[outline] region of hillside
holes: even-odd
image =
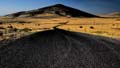
[[[65,16],[70,17],[99,17],[97,16],[86,12],[73,8],[60,4],[55,4],[57,5],[47,6],[49,7],[44,7],[39,9],[28,11],[19,12],[7,15],[5,16],[12,17],[40,17],[41,15],[50,14],[56,15],[59,16],[63,16],[67,17]]]
[[[51,30],[35,33],[33,34],[16,40],[4,46],[0,45],[0,60],[1,58],[0,64],[0,68],[119,68],[120,66],[120,42],[117,40],[103,37],[97,36],[81,33],[72,32],[59,29],[53,29],[55,30]]]
[[[109,16],[118,17],[120,17],[120,12],[113,12],[115,13],[110,13]]]
[[[103,14],[99,16],[106,17],[119,17],[120,19],[120,12],[112,12],[114,13],[104,14]]]

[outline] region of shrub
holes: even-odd
[[[17,23],[22,23],[20,24],[25,23],[29,23],[31,22],[21,21],[17,21]]]
[[[3,32],[0,31],[0,36],[3,36]]]
[[[24,21],[17,21],[17,23],[27,23]]]
[[[14,27],[6,29],[5,30],[6,35],[8,33],[13,33],[18,31],[18,29],[16,28],[12,28]]]
[[[40,24],[37,25],[40,26]]]
[[[32,29],[26,28],[22,29],[21,31],[27,32],[32,31]]]
[[[2,24],[4,23],[0,21],[0,24]]]
[[[94,29],[94,27],[92,26],[89,27],[92,29]]]
[[[112,24],[112,26],[115,26],[115,24]]]
[[[11,28],[12,30],[13,26],[9,25],[11,26],[6,27],[8,28]]]
[[[17,28],[13,28],[13,32],[17,32],[19,30]]]
[[[83,28],[83,26],[80,26],[80,28]]]
[[[0,27],[0,29],[6,29],[4,27]]]

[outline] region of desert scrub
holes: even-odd
[[[1,30],[0,32],[0,36],[3,36],[3,32]]]
[[[13,27],[11,28],[6,28],[4,32],[5,32],[5,34],[17,32],[20,30],[18,29]]]
[[[94,27],[92,26],[90,26],[90,29],[94,29]]]
[[[120,19],[116,19],[116,21],[120,21]]]
[[[103,34],[107,33],[106,34],[109,32],[105,31],[95,31],[91,33]]]
[[[120,30],[120,28],[110,28],[116,30]]]
[[[29,28],[23,28],[25,29],[21,29],[20,32],[25,31],[23,32],[28,32],[33,30]]]
[[[112,24],[112,26],[115,26],[115,24]]]
[[[16,23],[22,23],[20,24],[26,23],[30,23],[32,22],[22,21],[16,21]]]
[[[14,27],[10,25],[11,26],[6,27],[12,29]]]
[[[83,26],[80,26],[80,28],[83,28]]]
[[[12,32],[16,32],[20,29],[15,28],[11,29],[14,31]]]
[[[4,27],[0,27],[0,31],[2,29],[6,29]]]
[[[0,24],[3,24],[2,20],[1,22],[0,20]]]

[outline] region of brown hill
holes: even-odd
[[[109,16],[116,17],[120,17],[120,12],[116,12],[108,14]]]
[[[29,11],[25,11],[11,14],[5,16],[14,17],[33,17],[40,14],[53,14],[61,16],[65,16],[78,17],[99,17],[97,16],[86,12],[73,8],[60,4],[55,4],[57,5],[54,5],[42,8],[34,10]]]
[[[120,17],[120,12],[112,12],[114,13],[104,14],[103,14],[99,16],[106,17]]]
[[[32,35],[21,38],[15,41],[3,46],[1,44],[0,49],[0,68],[119,68],[120,66],[120,42],[117,40],[96,36],[81,33],[71,32],[59,29],[54,29],[56,30],[50,30],[36,33]]]

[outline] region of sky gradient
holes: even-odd
[[[47,6],[53,5],[56,4],[63,4],[71,7],[76,8],[80,10],[81,10],[94,14],[101,14],[115,12],[120,12],[120,6],[119,8],[120,4],[120,0],[0,0],[0,15],[4,15],[16,12],[22,11],[26,11],[40,8]]]

